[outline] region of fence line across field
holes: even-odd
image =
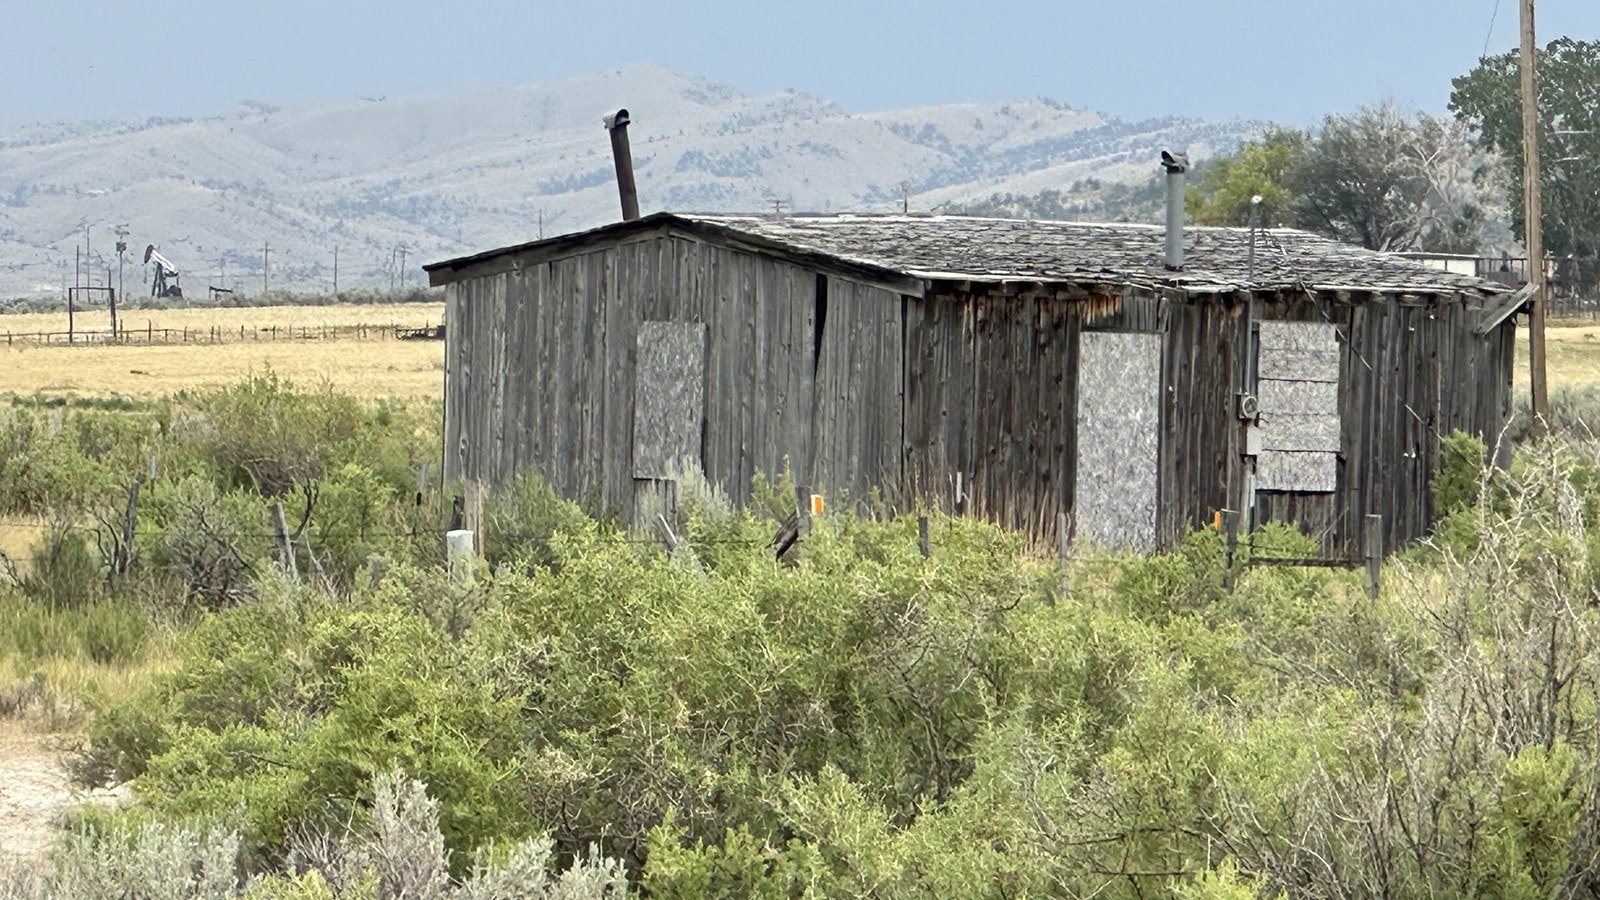
[[[18,332],[8,330],[3,333],[5,346],[61,344],[72,345],[163,344],[167,345],[247,342],[352,340],[438,340],[443,338],[443,326],[430,322],[422,328],[397,324],[316,325],[224,326],[220,325],[170,328],[157,328],[149,320],[144,327],[119,327],[114,333],[110,329],[88,330]]]

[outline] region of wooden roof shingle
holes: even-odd
[[[1493,282],[1438,270],[1398,255],[1367,250],[1295,229],[1257,229],[1252,267],[1249,229],[1189,226],[1184,232],[1185,265],[1181,271],[1168,271],[1163,264],[1165,231],[1163,226],[1004,219],[932,214],[723,214],[659,213],[634,221],[428,265],[435,284],[451,282],[460,271],[503,254],[542,250],[557,253],[642,229],[663,228],[734,240],[776,253],[827,258],[889,275],[928,281],[1015,282],[1121,284],[1210,294],[1238,290],[1339,290],[1426,294],[1503,295],[1511,290]]]

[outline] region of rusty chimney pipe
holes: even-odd
[[[603,121],[610,135],[621,202],[623,221],[631,221],[640,217],[630,148],[626,129],[630,121],[628,112],[625,108],[604,117]]]
[[[1161,154],[1162,165],[1167,173],[1167,210],[1166,221],[1165,266],[1168,270],[1177,271],[1182,270],[1184,261],[1183,242],[1185,219],[1184,201],[1185,197],[1185,174],[1189,165],[1186,155],[1181,153],[1175,154],[1163,150]]]

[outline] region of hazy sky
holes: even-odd
[[[1111,0],[889,0],[749,0],[745,2],[589,0],[131,0],[0,0],[0,128],[64,119],[202,115],[224,110],[243,100],[299,105],[529,83],[642,61],[658,62],[758,93],[798,88],[859,111],[948,102],[1046,97],[1132,119],[1172,114],[1263,119],[1301,125],[1387,98],[1412,108],[1443,112],[1452,77],[1468,71],[1484,51],[1495,54],[1516,47],[1518,0],[1215,0],[1203,3]],[[1538,0],[1540,43],[1559,35],[1600,40],[1600,0]]]

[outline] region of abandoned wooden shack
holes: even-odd
[[[934,215],[658,215],[429,265],[431,284],[447,286],[445,477],[495,484],[532,468],[565,494],[642,524],[672,507],[676,479],[689,466],[737,500],[748,500],[754,475],[791,472],[801,495],[822,494],[836,505],[875,496],[896,508],[930,507],[982,516],[1050,541],[1064,512],[1077,541],[1145,550],[1169,545],[1222,510],[1242,511],[1242,527],[1288,521],[1316,537],[1328,558],[1357,559],[1368,514],[1381,514],[1385,550],[1424,534],[1434,513],[1429,484],[1442,438],[1460,429],[1495,444],[1510,415],[1516,294],[1498,285],[1290,230],[1187,228],[1181,271],[1163,265],[1163,227],[1008,220]]]

